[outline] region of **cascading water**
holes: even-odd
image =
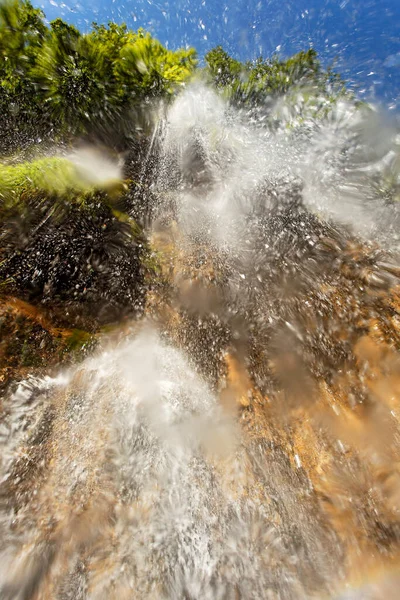
[[[390,220],[397,223],[398,211],[374,197],[374,178],[399,158],[398,139],[393,131],[369,154],[372,116],[342,100],[321,125],[307,113],[295,115],[281,101],[271,110],[272,128],[231,109],[209,88],[197,83],[183,92],[169,109],[161,136],[158,167],[153,188],[156,200],[152,237],[154,246],[160,251],[168,295],[153,293],[145,322],[117,342],[108,341],[80,365],[53,378],[23,380],[5,399],[1,429],[1,599],[194,598],[198,599],[271,598],[288,599],[341,597],[350,560],[340,527],[333,526],[311,474],[317,459],[308,468],[299,453],[301,431],[285,413],[296,414],[306,429],[315,417],[317,455],[325,452],[323,426],[335,440],[338,460],[342,462],[347,441],[332,416],[338,409],[322,412],[320,396],[351,363],[345,352],[358,341],[340,331],[355,316],[366,321],[371,299],[360,284],[362,268],[383,288],[395,282],[394,266],[379,255],[358,261],[351,275],[356,309],[341,297],[348,240],[371,247],[370,239],[379,236]],[[389,461],[371,424],[372,463],[382,465]],[[338,319],[329,320],[334,288]],[[398,249],[394,225],[388,249]],[[393,414],[393,445],[399,441]],[[375,417],[376,429],[390,413]],[[368,587],[359,598],[373,597]]]
[[[284,455],[277,449],[244,443],[234,413],[223,409],[212,392],[180,352],[160,340],[158,333],[146,328],[132,340],[86,361],[77,371],[51,380],[22,382],[7,403],[8,416],[3,425],[2,442],[12,455],[3,457],[3,515],[2,598],[54,597],[73,598],[149,597],[162,598],[306,597],[309,578],[327,583],[334,561],[323,557],[331,538],[307,512],[309,485],[301,475],[288,473]],[[298,548],[310,555],[310,564],[299,567]],[[297,494],[304,494],[306,500],[300,511],[296,505]]]

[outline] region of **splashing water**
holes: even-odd
[[[177,100],[169,111],[164,146],[164,169],[162,173],[162,187],[171,175],[171,159],[180,162],[182,196],[179,201],[179,225],[198,232],[211,226],[214,238],[234,244],[243,221],[242,217],[261,209],[270,208],[276,196],[280,202],[293,196],[293,187],[301,188],[305,206],[327,218],[331,217],[350,226],[372,240],[382,228],[388,235],[387,226],[395,218],[397,225],[398,209],[392,206],[388,211],[378,194],[378,180],[393,173],[393,188],[398,191],[399,145],[399,134],[393,123],[389,123],[370,106],[356,106],[353,101],[344,99],[326,107],[326,98],[320,98],[317,110],[305,102],[302,93],[277,101],[267,117],[275,126],[262,125],[266,115],[257,115],[249,120],[245,112],[236,112],[228,108],[216,93],[201,84],[189,87]],[[396,227],[391,226],[391,243],[397,242]],[[328,111],[325,119],[320,118],[321,105]],[[172,178],[176,177],[176,170],[172,168]]]
[[[54,380],[26,381],[9,399],[2,434],[2,444],[16,444],[25,451],[14,461],[4,454],[2,464],[3,486],[8,493],[3,499],[2,598],[57,597],[57,589],[64,590],[60,597],[131,597],[191,597],[220,598],[240,596],[260,598],[271,596],[303,598],[305,582],[297,580],[295,543],[286,530],[295,516],[302,525],[297,541],[317,562],[306,569],[322,579],[330,569],[321,558],[314,530],[320,526],[296,509],[296,494],[309,492],[306,482],[297,476],[284,480],[277,465],[285,459],[278,450],[244,446],[233,414],[223,411],[214,394],[189,365],[182,353],[162,342],[154,331],[144,329],[135,339],[85,362],[77,371]],[[280,501],[289,517],[285,528],[278,527]],[[261,456],[266,450],[274,464],[262,464]],[[9,509],[15,509],[10,520]]]
[[[86,146],[79,148],[67,155],[67,157],[76,167],[79,177],[89,185],[100,185],[109,182],[122,180],[122,172],[121,165],[111,159],[93,147]]]
[[[1,597],[5,599],[196,598],[344,598],[342,591],[352,566],[352,545],[362,558],[375,552],[395,556],[398,515],[396,493],[385,492],[368,478],[390,465],[399,440],[396,409],[391,404],[400,369],[389,342],[381,357],[369,337],[382,295],[396,283],[395,259],[371,249],[371,240],[385,236],[390,252],[397,251],[397,207],[376,196],[376,181],[399,161],[398,134],[369,109],[340,100],[322,122],[283,99],[270,110],[274,128],[226,106],[221,98],[199,83],[186,89],[170,108],[160,134],[152,240],[161,253],[168,292],[149,299],[148,322],[117,344],[106,346],[77,367],[52,379],[25,379],[5,398],[1,431]],[[351,429],[356,419],[366,423],[368,448],[357,428]],[[374,530],[391,527],[392,546]],[[350,397],[362,397],[370,412],[357,399],[354,415],[347,404]],[[365,364],[374,367],[374,397]],[[381,426],[391,424],[381,445]],[[396,491],[397,472],[389,470]]]

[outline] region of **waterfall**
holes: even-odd
[[[148,234],[160,258],[166,291],[152,290],[145,318],[118,337],[104,336],[95,352],[80,364],[43,377],[28,377],[14,386],[5,398],[0,433],[1,455],[1,526],[0,595],[4,600],[87,599],[276,599],[343,598],[349,549],[345,540],[347,504],[329,506],[328,489],[352,489],[356,458],[341,479],[326,457],[329,453],[340,466],[353,440],[350,428],[337,423],[335,414],[348,414],[341,396],[333,399],[333,390],[368,390],[368,378],[345,381],[346,370],[357,370],[365,357],[396,374],[397,362],[362,348],[349,324],[354,318],[366,332],[373,300],[365,291],[367,275],[385,290],[396,280],[391,267],[372,254],[364,263],[355,256],[356,243],[370,249],[372,241],[383,239],[392,254],[397,251],[398,210],[375,197],[374,181],[398,159],[398,134],[385,128],[378,116],[342,100],[322,122],[281,99],[271,110],[268,124],[228,106],[220,96],[199,82],[180,93],[156,127],[150,150],[158,143],[158,163],[153,182],[154,217]],[[358,448],[369,469],[386,466],[391,460],[378,435],[391,413],[385,404],[385,411],[368,415],[369,447],[359,440]],[[347,285],[354,286],[353,304],[346,300]]]

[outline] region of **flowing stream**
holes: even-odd
[[[158,123],[149,158],[153,164],[150,240],[160,257],[165,288],[150,291],[145,319],[109,339],[105,335],[98,349],[80,365],[40,379],[32,376],[14,384],[4,399],[0,430],[1,522],[0,597],[5,600],[162,599],[221,599],[391,598],[395,586],[385,576],[377,587],[353,577],[364,556],[395,560],[400,505],[392,452],[398,452],[398,425],[393,388],[399,369],[398,358],[376,358],[386,387],[375,394],[383,408],[359,417],[367,422],[368,446],[334,418],[341,411],[345,420],[370,384],[360,364],[365,335],[383,297],[397,284],[398,206],[379,197],[380,181],[393,173],[400,156],[399,135],[393,125],[371,110],[341,99],[324,120],[318,120],[303,104],[278,102],[267,116],[235,111],[203,84],[193,84],[179,96]],[[353,488],[375,489],[367,477],[390,465],[391,493],[379,489],[364,513]],[[374,520],[391,525],[392,543],[365,532]],[[355,380],[344,383],[345,374],[353,369]],[[330,455],[331,464],[324,472],[323,456]],[[349,518],[348,498],[356,514]],[[328,479],[324,494],[317,486]],[[351,409],[343,407],[351,395]]]

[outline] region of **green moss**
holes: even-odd
[[[94,185],[83,177],[76,165],[68,159],[59,157],[50,157],[14,165],[0,164],[0,196],[6,208],[11,208],[27,197],[43,196],[62,197],[80,203],[85,202],[85,198],[100,189],[105,191],[111,197],[118,195],[127,188],[121,180],[109,180]]]
[[[89,344],[93,344],[93,335],[85,331],[78,329],[73,329],[70,335],[66,339],[66,347],[67,351],[72,352],[78,352],[82,350]]]
[[[87,186],[80,180],[75,166],[68,160],[61,158],[44,158],[32,162],[15,165],[8,165],[0,164],[0,196],[8,207],[13,205],[19,201],[24,194],[33,194],[41,192],[47,195],[63,195],[70,192],[81,192],[87,190]]]
[[[162,259],[160,252],[153,250],[148,250],[142,258],[142,265],[149,275],[155,275],[159,277],[162,275],[162,269],[161,265]]]
[[[132,236],[136,238],[141,236],[142,232],[139,226],[134,219],[127,214],[123,212],[116,209],[112,209],[112,213],[115,218],[122,223],[129,225],[131,232]]]

